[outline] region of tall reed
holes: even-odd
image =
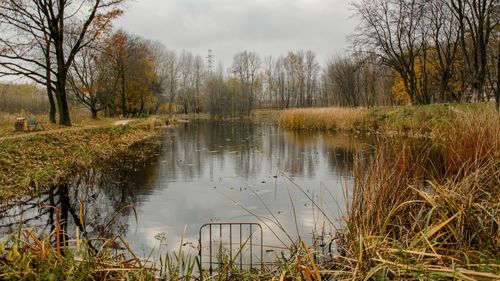
[[[434,144],[429,141],[417,146],[411,145],[407,139],[387,139],[378,146],[372,164],[368,166],[358,165],[343,232],[339,244],[346,256],[337,258],[330,266],[344,278],[355,280],[379,279],[432,280],[450,279],[469,280],[500,280],[500,267],[498,257],[500,236],[499,227],[500,205],[500,176],[499,123],[498,116],[491,114],[462,114],[450,128],[436,139]],[[433,166],[429,166],[428,158],[437,147],[440,151],[442,161]],[[436,177],[435,168],[444,172],[441,177]]]
[[[364,108],[350,108],[332,107],[330,108],[315,108],[293,109],[283,111],[279,120],[279,124],[282,128],[301,130],[319,130],[354,129],[361,125],[368,116],[368,109]]]

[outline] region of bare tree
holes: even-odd
[[[283,109],[284,108],[288,108],[290,107],[292,92],[288,90],[289,83],[288,82],[288,75],[286,64],[287,66],[287,61],[285,57],[281,57],[276,61],[275,68],[274,76],[275,81],[277,98],[279,104],[279,108]]]
[[[243,51],[243,52],[236,54],[233,59],[232,72],[239,80],[240,82],[242,98],[241,102],[242,110],[248,114],[254,106],[256,90],[258,86],[258,77],[262,62],[258,54],[253,52]]]
[[[469,72],[470,83],[474,92],[474,96],[479,100],[483,100],[485,96],[485,89],[487,74],[488,56],[487,56],[489,44],[493,30],[499,26],[499,13],[500,5],[497,0],[454,0],[447,3],[453,12],[458,22],[459,28],[461,49],[464,61]]]
[[[165,76],[166,90],[168,102],[168,107],[169,105],[168,112],[171,114],[173,111],[173,107],[177,94],[179,85],[179,67],[178,58],[175,52],[170,50],[167,50],[164,56],[164,60],[160,63],[164,64],[165,70]]]
[[[193,66],[194,58],[192,53],[183,50],[179,58],[180,75],[180,79],[179,100],[183,106],[183,110],[186,115],[189,111],[189,105],[193,95],[193,89],[192,85],[193,79]]]
[[[82,0],[78,1],[58,0],[5,0],[0,3],[0,29],[2,33],[0,40],[1,75],[25,76],[47,87],[51,91],[53,87],[58,109],[60,124],[70,126],[71,122],[67,100],[66,88],[68,73],[77,53],[92,42],[102,29],[110,24],[112,19],[121,14],[121,11],[116,7],[125,0]],[[68,35],[77,38],[70,47],[66,43]]]
[[[155,71],[158,78],[158,105],[166,103],[168,106],[167,110],[169,114],[172,114],[174,110],[174,104],[177,100],[181,85],[179,83],[181,66],[180,64],[179,57],[174,50],[170,50],[160,42],[154,41],[152,42],[148,42],[148,47],[153,57],[155,67]],[[195,67],[197,62],[195,57]]]
[[[327,64],[327,77],[330,87],[331,92],[338,97],[338,101],[340,105],[356,107],[360,105],[360,80],[358,70],[358,66],[352,58],[348,57],[343,57],[337,56],[335,59]]]
[[[430,61],[433,65],[434,69],[436,69],[439,88],[439,100],[443,102],[447,101],[450,97],[457,101],[461,101],[463,93],[467,87],[467,83],[462,83],[459,92],[454,92],[450,84],[457,71],[456,67],[459,48],[459,25],[451,10],[449,8],[446,0],[436,0],[428,2],[428,11],[426,14],[427,19],[431,26],[429,35],[433,45],[434,54]]]
[[[107,62],[110,58],[108,54],[97,49],[98,48],[84,48],[77,55],[68,74],[68,80],[71,91],[80,103],[85,107],[91,111],[93,120],[97,118],[97,113],[107,108],[113,100],[114,94],[117,88],[118,79],[114,76],[110,70],[110,66]]]
[[[289,80],[290,84],[289,90],[291,90],[293,94],[294,102],[295,107],[303,107],[305,103],[305,70],[304,72],[305,64],[305,55],[304,51],[300,50],[296,52],[288,52],[288,62],[290,78]]]
[[[360,104],[367,106],[374,106],[377,101],[377,79],[380,79],[379,74],[380,76],[381,72],[377,70],[380,66],[376,66],[376,59],[371,55],[366,56],[368,57],[356,58],[358,62],[358,71],[360,94]]]
[[[381,62],[395,70],[401,77],[404,83],[404,87],[410,98],[410,102],[426,104],[430,102],[429,96],[422,92],[422,88],[419,85],[417,70],[417,61],[419,56],[425,48],[425,34],[422,34],[422,20],[425,14],[425,0],[360,0],[353,4],[357,15],[361,21],[356,34],[352,38],[355,45],[379,57]]]
[[[200,113],[202,109],[201,108],[201,103],[202,105],[201,99],[202,99],[201,95],[205,77],[205,64],[203,59],[200,55],[196,55],[194,59],[193,66],[193,82],[194,90],[195,94],[192,107],[194,112],[196,113]]]
[[[305,57],[305,64],[304,68],[305,74],[305,100],[304,106],[312,106],[314,101],[315,95],[318,89],[318,76],[320,69],[318,62],[316,60],[316,56],[311,50],[307,50]]]
[[[262,98],[262,103],[264,107],[271,107],[275,105],[275,99],[276,85],[274,79],[275,61],[272,56],[268,56],[263,59],[263,89],[264,87]]]
[[[228,92],[227,85],[224,75],[224,66],[220,63],[215,71],[210,71],[207,77],[205,86],[207,94],[206,107],[211,116],[221,118],[225,116],[233,114],[232,102],[230,101],[231,96]]]

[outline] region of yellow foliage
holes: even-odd
[[[394,82],[392,88],[392,95],[395,100],[404,104],[407,104],[409,101],[409,96],[405,89],[404,83],[402,78],[401,77],[398,73],[394,73]]]

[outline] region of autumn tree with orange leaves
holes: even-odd
[[[115,116],[118,112],[123,116],[138,116],[146,114],[155,113],[158,108],[158,98],[162,93],[161,82],[156,71],[156,64],[159,63],[154,56],[146,41],[141,38],[130,35],[121,30],[114,33],[109,39],[106,44],[105,51],[109,59],[105,62],[111,70],[108,79],[115,82],[113,103],[109,107],[108,113]]]

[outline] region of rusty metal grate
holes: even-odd
[[[251,270],[260,263],[261,270],[264,266],[263,255],[263,231],[261,225],[257,223],[239,222],[211,222],[201,226],[199,230],[199,254],[200,264],[208,263],[211,275],[219,259],[223,255],[222,251],[229,251],[229,260],[232,264],[235,260],[237,265],[241,270],[245,266],[249,266]],[[208,262],[204,262],[203,257],[207,255],[204,252],[204,247],[206,240],[203,242],[203,234],[208,232],[208,247],[206,247],[208,251]],[[257,252],[260,252],[260,261],[254,263],[254,248],[257,247]],[[260,244],[255,244],[255,231],[260,232]],[[249,253],[248,263],[245,263],[243,256],[247,249]],[[217,242],[217,250],[214,250],[214,242]],[[214,240],[214,238],[218,238],[218,241]],[[238,245],[235,250],[234,245]]]

